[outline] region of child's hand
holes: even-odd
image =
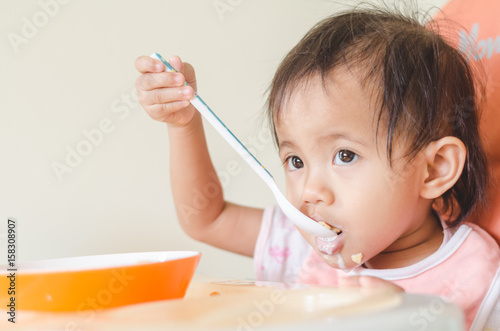
[[[177,126],[185,126],[190,123],[193,118],[196,111],[189,101],[194,95],[193,87],[196,90],[196,81],[194,68],[187,63],[183,63],[178,56],[172,56],[168,62],[179,72],[175,73],[164,71],[164,64],[159,60],[146,56],[140,56],[135,62],[135,67],[141,74],[136,81],[136,87],[138,91],[138,98],[141,104],[150,117],[158,121],[171,124]],[[190,86],[184,86],[184,81],[187,81]]]
[[[391,282],[377,277],[367,276],[353,276],[349,277],[344,277],[339,279],[339,287],[352,287],[375,288],[386,288],[396,292],[404,292],[404,289],[397,285]]]

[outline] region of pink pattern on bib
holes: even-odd
[[[289,247],[285,247],[284,249],[281,249],[280,246],[271,246],[269,249],[269,254],[279,263],[283,263],[290,255],[291,254],[290,249]]]

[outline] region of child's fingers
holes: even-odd
[[[196,86],[197,86],[196,82],[196,78],[194,68],[188,63],[184,63],[184,70],[183,72],[185,79],[191,87],[192,86],[196,91]]]
[[[163,63],[159,60],[146,56],[141,56],[136,59],[135,64],[135,68],[141,73],[157,72],[161,72],[165,70],[165,67]]]
[[[148,91],[142,91],[139,95],[139,99],[142,105],[151,105],[172,103],[172,102],[189,100],[193,97],[194,93],[192,88],[187,86],[182,87],[166,88],[161,88],[155,89]]]
[[[170,87],[180,87],[184,85],[185,80],[184,76],[180,73],[164,72],[159,73],[149,73],[143,74],[138,77],[136,81],[136,86],[138,90],[147,91],[159,88]]]
[[[185,80],[186,81],[187,81],[189,85],[196,89],[196,81],[194,68],[190,64],[186,62],[182,62],[181,58],[178,56],[174,55],[169,59],[169,63],[178,71],[184,74]]]
[[[359,279],[359,283],[361,287],[378,288],[387,288],[393,290],[397,292],[404,292],[403,288],[402,288],[395,284],[391,282],[377,277],[365,276],[360,276]]]
[[[141,74],[137,79],[135,84],[138,92],[139,101],[150,117],[156,120],[170,124],[183,126],[191,121],[195,113],[195,108],[191,106],[189,101],[195,94],[196,83],[193,67],[188,64],[184,64],[178,56],[173,56],[169,62],[175,68],[177,72],[169,72],[164,70],[166,66],[159,60],[146,56],[142,56],[136,59],[135,67]],[[189,73],[190,80],[187,81],[193,84],[189,86],[185,86],[185,80],[184,69]]]
[[[405,292],[402,288],[395,284],[391,282],[377,277],[365,276],[352,276],[348,277],[344,277],[339,279],[339,287],[351,287],[374,288],[385,288],[390,289],[397,292]]]
[[[190,105],[188,101],[179,101],[166,104],[158,104],[148,107],[146,110],[149,116],[158,121],[171,124],[177,126],[183,126],[191,121],[196,111],[195,108]]]
[[[352,276],[348,277],[345,277],[339,278],[339,287],[359,287],[360,285],[359,280],[359,276]]]
[[[189,101],[183,100],[184,101],[179,101],[163,104],[155,104],[148,107],[147,111],[150,116],[151,117],[156,120],[159,120],[163,122],[173,122],[176,120],[172,116],[189,105]]]
[[[169,59],[169,61],[170,65],[176,70],[180,72],[183,72],[184,70],[184,65],[182,61],[179,56],[175,55]]]

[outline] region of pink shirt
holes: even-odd
[[[436,295],[452,301],[463,309],[467,327],[471,330],[497,330],[500,326],[500,250],[494,239],[476,225],[465,223],[456,228],[445,228],[443,243],[437,251],[425,259],[407,267],[395,269],[367,269],[360,266],[347,273],[328,266],[308,245],[303,238],[301,242],[295,235],[301,236],[290,222],[276,206],[265,211],[255,253],[255,264],[257,280],[280,281],[289,281],[295,273],[297,282],[329,286],[337,286],[339,278],[354,275],[365,275],[378,277],[395,283],[411,293]],[[283,253],[281,262],[274,257],[278,251]],[[295,242],[286,241],[286,237],[294,238]],[[287,275],[287,279],[279,279],[279,275]],[[296,263],[301,266],[300,271],[296,273],[297,268]],[[265,279],[270,275],[274,279]],[[262,271],[273,270],[268,273]]]

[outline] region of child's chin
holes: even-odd
[[[332,255],[324,254],[320,252],[318,252],[324,261],[330,266],[336,269],[339,269],[345,272],[347,272],[351,270],[351,269],[355,267],[355,265],[351,265],[352,263],[350,260],[348,264],[346,264],[343,258],[340,253],[337,253]]]

